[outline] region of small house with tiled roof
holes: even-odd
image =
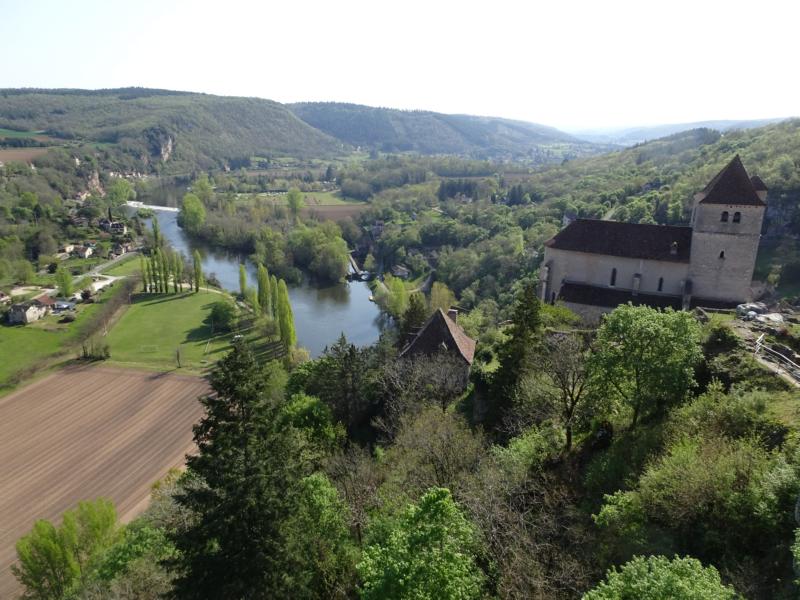
[[[430,356],[442,352],[458,358],[463,363],[465,384],[474,358],[476,341],[469,337],[457,322],[457,311],[451,310],[446,314],[441,308],[436,310],[419,331],[400,353],[400,358],[422,355]]]
[[[540,294],[543,301],[553,302],[560,300],[584,315],[593,316],[626,302],[662,307],[687,308],[691,306],[728,306],[752,300],[752,279],[766,205],[767,187],[759,177],[749,177],[738,155],[696,195],[690,226],[676,226],[637,224],[585,219],[576,219],[545,243],[545,254],[540,273]]]

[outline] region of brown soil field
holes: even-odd
[[[305,208],[303,212],[306,216],[311,215],[316,217],[321,220],[332,220],[334,221],[343,220],[349,217],[354,217],[369,208],[370,204],[364,203],[363,204],[343,205],[328,205],[309,207]]]
[[[129,521],[147,505],[152,484],[165,476],[171,468],[183,466],[186,453],[193,449],[192,426],[202,416],[202,407],[196,398],[209,390],[205,379],[175,374],[143,372],[97,366],[79,366],[60,371],[0,399],[0,599],[12,598],[21,591],[9,568],[16,559],[15,542],[27,533],[37,519],[59,520],[62,513],[76,506],[79,501],[104,497],[113,500],[121,521]]]
[[[50,148],[35,147],[37,148],[12,148],[0,149],[0,162],[22,162],[27,163],[38,157],[43,155],[52,149]]]

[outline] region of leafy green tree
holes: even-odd
[[[236,308],[231,302],[224,300],[217,300],[212,306],[209,317],[213,332],[222,331],[230,331],[236,327],[238,316]]]
[[[279,309],[278,304],[279,296],[278,281],[275,275],[273,273],[270,277],[270,283],[271,305],[273,312],[273,318],[278,321],[279,318]]]
[[[149,291],[149,271],[146,260],[141,254],[139,258],[140,266],[140,270],[142,278],[143,291],[145,292]]]
[[[367,254],[367,255],[364,261],[363,268],[367,271],[373,273],[377,270],[377,262],[375,258],[371,252]]]
[[[531,358],[539,347],[539,331],[541,327],[540,302],[536,294],[535,285],[532,281],[526,281],[516,300],[510,326],[506,331],[507,337],[498,350],[499,366],[492,377],[490,385],[490,402],[486,422],[491,426],[498,426],[513,406],[515,390],[522,377],[531,366]]]
[[[664,311],[644,306],[634,306],[627,304],[617,308],[605,318],[598,331],[594,345],[595,351],[589,361],[590,378],[605,392],[628,406],[632,412],[631,426],[635,427],[642,412],[658,412],[682,400],[695,385],[694,370],[702,355],[700,344],[701,329],[695,319],[688,312],[668,310]]]
[[[99,499],[93,502],[81,502],[76,509],[64,513],[61,526],[57,527],[45,520],[40,520],[35,523],[32,531],[18,541],[16,547],[20,565],[11,566],[14,575],[26,589],[26,597],[42,600],[61,600],[89,581],[98,567],[104,552],[117,540],[116,512],[112,503],[107,500]]]
[[[199,454],[187,458],[188,475],[197,483],[186,487],[175,499],[191,516],[186,527],[167,534],[179,553],[166,564],[177,574],[173,591],[178,599],[239,598],[263,599],[292,596],[290,563],[282,528],[295,511],[302,480],[308,473],[302,435],[292,429],[278,428],[277,412],[287,375],[275,361],[261,365],[246,343],[238,341],[231,352],[220,361],[210,377],[213,394],[201,398],[206,414],[193,431]]]
[[[111,207],[118,207],[135,198],[136,194],[129,181],[123,178],[118,178],[108,187],[106,197]]]
[[[244,264],[240,263],[239,266],[239,278],[240,296],[243,300],[245,298],[247,290],[247,279],[246,268]]]
[[[288,571],[293,598],[309,598],[343,599],[352,597],[355,586],[355,567],[357,551],[349,530],[349,513],[347,505],[341,499],[336,489],[324,474],[313,474],[303,479],[300,484],[297,508],[283,524],[287,558],[290,565]]]
[[[206,210],[202,202],[198,196],[192,193],[187,193],[183,198],[179,215],[179,224],[184,228],[191,233],[195,233],[199,231],[205,223],[206,217]]]
[[[299,189],[295,188],[290,188],[286,197],[289,209],[294,219],[297,220],[300,212],[305,205],[303,195]]]
[[[151,219],[153,242],[153,247],[158,248],[162,246],[164,242],[163,237],[161,236],[159,223],[157,217],[153,216],[152,221]]]
[[[192,191],[204,206],[209,206],[212,204],[214,196],[214,191],[210,181],[206,173],[201,173],[198,177],[192,184]]]
[[[385,279],[385,283],[388,290],[388,295],[386,298],[386,308],[390,314],[397,318],[404,314],[408,307],[409,295],[404,283],[402,279],[387,275]]]
[[[261,309],[257,290],[251,287],[248,287],[245,292],[245,300],[250,306],[256,315],[261,315]]]
[[[306,433],[310,441],[323,450],[331,450],[343,435],[343,430],[334,424],[331,409],[318,398],[301,392],[293,394],[281,408],[279,418],[281,422]]]
[[[429,304],[431,312],[441,309],[446,313],[455,303],[455,295],[444,283],[436,281],[432,284]]]
[[[203,283],[202,260],[199,251],[195,250],[193,254],[193,269],[194,273],[193,277],[194,281],[195,291],[197,293]]]
[[[281,338],[285,346],[289,348],[296,346],[297,342],[293,314],[287,288],[285,281],[281,279],[278,283],[278,307],[277,316]]]
[[[411,505],[385,534],[365,547],[358,570],[362,580],[361,596],[366,600],[385,600],[414,598],[422,600],[479,598],[485,578],[476,563],[476,538],[474,528],[452,500],[449,489],[433,488],[422,497],[418,506]]]
[[[59,266],[55,274],[56,283],[59,296],[66,298],[70,297],[73,291],[73,280],[70,272],[62,266]]]
[[[271,317],[273,316],[272,303],[272,296],[270,286],[270,281],[269,274],[266,268],[263,264],[259,264],[257,272],[258,296],[260,306],[262,314]]]
[[[740,597],[735,591],[722,583],[719,573],[713,566],[705,567],[698,560],[689,557],[669,559],[663,556],[637,556],[620,568],[612,568],[603,582],[583,596],[583,600],[726,600],[734,600]]]

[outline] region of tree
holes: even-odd
[[[694,370],[702,355],[700,344],[700,327],[690,313],[668,309],[663,311],[649,307],[628,304],[620,306],[606,316],[598,331],[594,346],[595,350],[589,362],[590,378],[606,393],[630,407],[632,414],[631,427],[635,427],[642,411],[656,412],[682,400],[695,385]]]
[[[113,504],[107,500],[99,499],[93,502],[81,502],[76,509],[64,513],[62,524],[58,527],[45,520],[38,520],[30,533],[20,539],[16,546],[19,564],[12,566],[12,571],[18,580],[26,589],[26,597],[44,600],[61,600],[87,582],[99,565],[103,552],[113,544],[117,537],[116,514]]]
[[[278,281],[275,275],[273,273],[270,277],[271,306],[273,311],[273,316],[275,320],[279,320],[278,306],[279,302],[278,301],[279,294],[278,285]]]
[[[235,328],[238,318],[236,307],[231,302],[224,300],[219,300],[213,303],[209,316],[209,318],[212,328],[212,332],[225,331],[230,331]]]
[[[205,222],[206,218],[206,211],[203,203],[198,196],[192,193],[187,193],[183,198],[179,215],[179,224],[185,229],[191,233],[195,233],[199,231]]]
[[[140,270],[142,278],[143,291],[146,292],[149,290],[149,272],[147,263],[141,253],[139,258],[140,266]]]
[[[324,474],[312,474],[301,481],[297,509],[283,524],[284,537],[287,541],[286,552],[290,567],[288,571],[293,598],[327,598],[351,598],[355,584],[355,566],[357,551],[349,530],[349,512],[347,506],[339,496],[338,492]]]
[[[248,287],[245,292],[245,300],[250,306],[255,314],[257,315],[261,314],[261,309],[258,296],[257,290],[251,287]]]
[[[187,458],[188,474],[197,484],[185,486],[175,499],[192,516],[185,527],[167,533],[179,554],[165,563],[177,574],[174,591],[177,598],[243,598],[262,599],[291,596],[290,563],[282,527],[295,511],[302,480],[310,469],[304,458],[303,436],[294,430],[278,427],[277,413],[287,375],[275,361],[262,365],[245,342],[237,340],[232,351],[220,361],[210,377],[213,394],[201,398],[206,414],[193,431],[198,453]]]
[[[532,281],[527,281],[518,295],[514,308],[511,326],[506,330],[507,337],[498,350],[499,366],[491,378],[489,406],[487,421],[490,426],[498,426],[513,405],[515,388],[530,365],[530,359],[539,346],[539,331],[541,327],[540,302],[536,294],[535,285]]]
[[[281,279],[278,283],[278,307],[277,316],[281,338],[285,346],[289,348],[296,346],[297,342],[293,314],[287,288],[285,281]]]
[[[286,196],[287,204],[292,215],[295,220],[298,218],[300,212],[305,205],[303,195],[298,188],[290,188]]]
[[[717,570],[712,566],[705,567],[696,559],[689,557],[669,559],[663,556],[637,556],[620,568],[613,567],[608,573],[605,580],[595,588],[584,595],[582,600],[660,600],[664,599],[685,600],[734,600],[739,597],[733,589],[724,585]]]
[[[408,308],[409,296],[408,292],[402,279],[387,275],[385,280],[388,291],[388,295],[386,299],[386,307],[389,313],[396,318],[400,318]]]
[[[431,312],[433,312],[440,308],[446,313],[455,303],[455,295],[444,283],[436,281],[432,284],[429,304]]]
[[[245,298],[247,290],[247,278],[246,269],[244,264],[240,263],[239,266],[239,278],[240,296],[243,300]]]
[[[163,243],[163,239],[160,232],[160,228],[158,220],[156,216],[154,215],[151,220],[153,240],[153,247],[157,248],[161,247]]]
[[[430,313],[426,305],[424,297],[420,292],[414,292],[409,299],[409,306],[403,314],[400,324],[400,345],[403,346],[409,342],[412,336],[419,331],[429,317]]]
[[[271,317],[273,316],[272,299],[269,274],[266,268],[263,264],[259,264],[257,272],[258,298],[262,314]]]
[[[59,296],[66,298],[70,297],[73,291],[73,280],[70,272],[62,266],[59,266],[56,271],[55,278]]]
[[[476,563],[476,537],[473,527],[454,503],[448,489],[433,488],[421,498],[419,505],[411,505],[385,534],[365,547],[358,570],[363,582],[361,595],[365,600],[378,599],[385,600],[413,598],[422,599],[460,599],[478,598],[481,594],[484,577]]]
[[[198,292],[203,282],[202,261],[199,251],[195,250],[193,254],[193,267],[194,275],[193,275],[195,290],[196,294]]]
[[[373,273],[377,270],[377,262],[374,257],[370,251],[367,255],[364,261],[363,268],[367,271]]]
[[[206,173],[201,173],[193,183],[192,186],[192,191],[205,207],[212,204],[214,194],[213,188]]]
[[[130,183],[125,178],[118,178],[108,187],[106,196],[111,207],[118,207],[123,205],[130,200],[135,198],[136,194]]]

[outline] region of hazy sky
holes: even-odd
[[[798,28],[800,2],[789,0],[712,1],[702,0],[575,1],[555,0],[417,1],[358,0],[170,1],[0,0],[0,87],[56,87],[91,88],[141,86],[260,97],[281,101],[332,100],[401,108],[501,116],[569,128],[666,123],[715,119],[743,119],[799,115],[800,96]]]

